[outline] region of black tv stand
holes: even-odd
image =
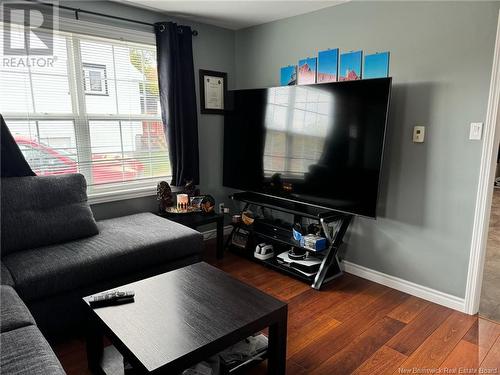
[[[278,244],[300,247],[299,243],[290,235],[280,233],[272,234],[262,230],[256,225],[233,224],[232,232],[226,242],[226,247],[255,261],[310,283],[312,288],[319,290],[326,283],[335,279],[343,274],[338,256],[339,250],[343,242],[343,238],[352,219],[352,215],[307,204],[251,192],[242,192],[231,195],[230,199],[244,203],[243,212],[253,206],[261,209],[265,208],[276,211],[288,213],[294,215],[294,222],[300,221],[304,218],[315,220],[321,227],[327,239],[328,245],[326,249],[321,252],[322,261],[318,271],[312,276],[308,276],[292,268],[277,261],[276,257],[271,259],[261,260],[254,258],[252,249],[242,250],[231,246],[233,236],[241,229],[249,232],[254,237]]]

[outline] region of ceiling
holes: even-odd
[[[135,6],[165,13],[175,17],[182,18],[213,25],[234,30],[240,29],[318,10],[343,3],[350,0],[329,0],[317,1],[319,0],[287,1],[283,0],[279,1],[257,0],[250,1],[230,0],[221,1],[203,0],[119,0],[120,2]]]

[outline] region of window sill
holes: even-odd
[[[149,186],[145,187],[120,191],[115,191],[99,193],[94,193],[89,195],[88,199],[88,203],[91,205],[106,203],[131,199],[156,195],[156,186]]]
[[[88,203],[91,205],[106,203],[150,196],[156,196],[157,190],[156,184],[153,186],[146,186],[138,188],[133,189],[129,189],[118,191],[109,191],[98,193],[89,194],[88,199]],[[183,187],[171,186],[172,191],[174,194],[182,191]]]

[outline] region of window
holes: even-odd
[[[160,111],[155,47],[149,44],[126,42],[118,39],[100,38],[77,33],[57,32],[54,38],[54,63],[50,66],[0,66],[0,111],[32,169],[39,175],[48,175],[79,172],[84,174],[87,180],[89,198],[96,198],[139,193],[146,190],[151,193],[159,180],[170,178],[171,173],[167,147]],[[17,35],[21,40],[22,34],[20,29]]]
[[[310,165],[318,162],[321,158],[330,116],[331,100],[329,96],[298,87],[290,94],[286,87],[271,88],[269,94],[265,121],[267,130],[266,135],[264,153],[264,173],[267,178],[278,172],[289,178],[300,177],[307,173]]]
[[[106,65],[83,63],[84,81],[84,90],[86,95],[108,95]]]

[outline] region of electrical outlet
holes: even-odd
[[[228,207],[224,207],[223,211],[225,215],[226,214],[229,214],[230,213],[230,209]]]
[[[413,142],[416,143],[423,143],[425,138],[425,126],[414,126],[413,133]]]
[[[225,208],[224,203],[219,203],[219,213],[223,214],[225,210]]]
[[[469,140],[480,140],[482,136],[482,132],[483,124],[482,122],[479,122],[475,123],[471,123],[470,125],[470,129]]]

